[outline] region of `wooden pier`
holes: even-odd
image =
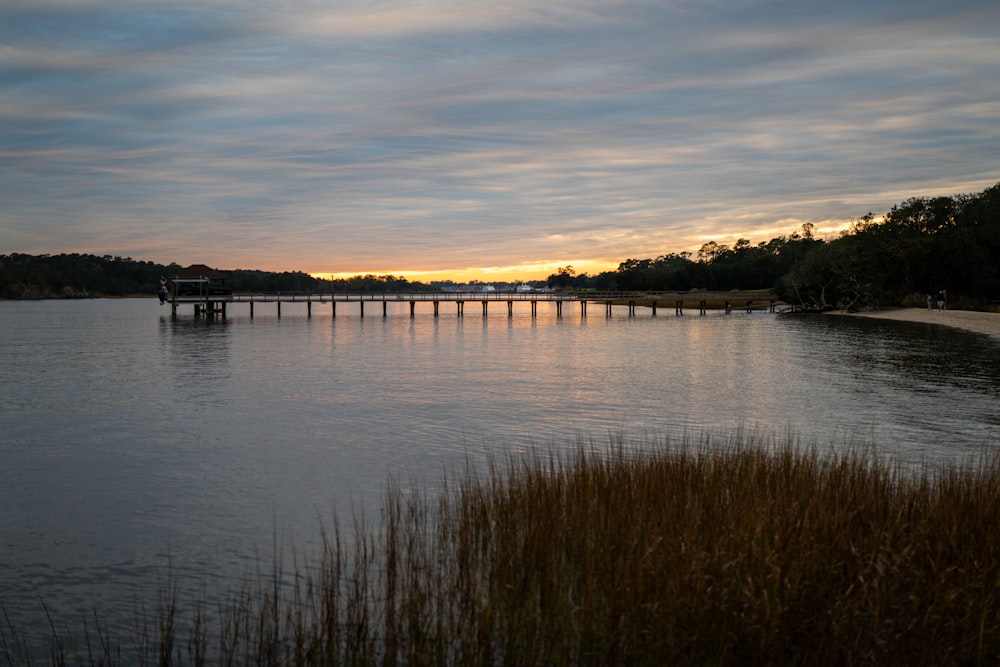
[[[442,304],[454,304],[456,317],[464,317],[466,303],[480,304],[483,318],[488,315],[490,305],[506,305],[508,318],[513,316],[515,304],[530,304],[531,317],[536,317],[538,302],[555,303],[557,317],[562,317],[565,303],[578,303],[581,317],[587,317],[588,304],[597,304],[604,307],[606,318],[611,316],[613,306],[627,306],[629,316],[635,316],[638,308],[648,308],[653,316],[662,308],[673,308],[675,315],[685,315],[685,309],[703,316],[710,311],[730,314],[734,312],[775,312],[777,297],[771,293],[708,292],[443,292],[391,293],[284,293],[209,295],[185,298],[175,297],[172,302],[172,313],[176,317],[178,304],[191,303],[197,316],[226,318],[228,304],[248,304],[250,317],[254,318],[255,308],[263,304],[274,304],[278,318],[282,315],[282,304],[305,304],[307,317],[312,317],[314,307],[329,307],[331,316],[337,318],[338,306],[356,308],[360,317],[381,310],[381,317],[387,317],[389,303],[408,303],[410,318],[415,317],[418,305],[432,307],[434,317],[440,316]]]

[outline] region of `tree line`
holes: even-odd
[[[559,289],[674,291],[701,289],[716,291],[774,289],[782,300],[806,309],[824,310],[834,308],[859,309],[923,305],[928,295],[947,290],[949,303],[975,309],[1000,300],[1000,183],[980,193],[907,199],[879,218],[870,213],[856,220],[834,240],[815,239],[812,225],[806,224],[797,232],[754,245],[742,238],[732,247],[711,242],[703,245],[696,255],[686,252],[663,255],[653,259],[627,259],[617,269],[592,276],[576,273],[570,265],[547,277],[548,286]]]
[[[798,231],[755,244],[743,238],[731,246],[710,241],[695,252],[670,253],[651,259],[626,259],[615,270],[593,275],[576,272],[572,266],[561,267],[546,279],[549,288],[571,290],[629,291],[686,291],[697,289],[717,291],[773,289],[783,301],[808,309],[863,308],[924,304],[927,295],[947,290],[950,304],[975,309],[1000,299],[1000,183],[980,193],[907,199],[880,217],[869,213],[856,220],[835,239],[815,239],[813,225],[805,224]],[[173,276],[181,266],[175,263],[165,265],[121,256],[76,254],[42,255],[0,254],[0,298],[39,298],[155,294],[161,278]],[[323,280],[302,272],[274,272],[238,269],[227,272],[227,284],[236,292],[386,292],[435,291],[438,287],[393,276],[360,275],[345,279]]]
[[[80,298],[103,296],[154,295],[162,279],[171,278],[181,267],[178,263],[162,264],[125,257],[107,255],[101,256],[74,253],[53,255],[0,254],[0,298],[15,299],[59,298]],[[299,271],[281,272],[238,269],[226,272],[226,284],[236,292],[349,292],[353,293],[382,292],[429,291],[431,286],[394,276],[360,275],[345,279],[324,280]]]
[[[701,289],[714,291],[772,289],[813,246],[821,242],[814,238],[812,224],[805,224],[800,231],[753,245],[747,239],[741,239],[732,247],[714,242],[704,244],[697,254],[686,252],[666,254],[652,259],[628,259],[620,263],[617,269],[592,276],[576,274],[571,266],[561,268],[547,278],[547,285],[557,289],[593,289],[603,291],[685,291]]]
[[[777,285],[784,300],[820,309],[841,306],[852,308],[878,308],[895,305],[917,306],[924,303],[927,296],[946,290],[950,304],[977,309],[1000,299],[1000,183],[980,193],[946,197],[912,198],[896,206],[880,219],[869,214],[857,220],[837,239],[818,245],[807,253]]]
[[[118,256],[105,255],[74,254],[42,255],[12,254],[0,255],[0,298],[80,298],[92,296],[121,296],[131,294],[155,294],[162,276],[171,276],[181,267],[176,264],[165,265]]]

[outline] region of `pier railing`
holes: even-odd
[[[223,299],[195,303],[195,314],[218,315],[226,316],[226,303],[247,303],[253,318],[255,303],[275,303],[280,318],[282,303],[304,303],[310,317],[313,304],[329,304],[333,318],[340,303],[358,303],[361,318],[365,316],[365,303],[381,303],[383,316],[387,315],[389,303],[409,303],[410,315],[414,316],[417,303],[431,303],[436,317],[441,303],[455,303],[457,316],[463,316],[466,302],[481,302],[483,315],[487,315],[490,303],[506,302],[508,315],[512,315],[514,302],[530,302],[532,316],[536,315],[538,302],[551,302],[555,304],[557,315],[561,317],[564,302],[578,302],[581,315],[586,316],[588,303],[602,303],[609,317],[613,306],[627,306],[629,315],[634,315],[638,307],[650,308],[654,316],[659,308],[673,308],[678,315],[683,314],[685,309],[696,310],[703,315],[709,310],[726,312],[764,310],[775,312],[776,295],[769,292],[719,292],[699,291],[677,292],[653,292],[539,291],[493,291],[489,292],[416,292],[394,293],[326,293],[304,292],[242,293],[227,296]]]
[[[641,291],[615,291],[607,292],[585,291],[553,291],[515,292],[494,291],[490,292],[434,292],[370,293],[275,292],[265,293],[233,293],[231,302],[314,302],[323,303],[333,301],[399,301],[403,302],[414,301],[544,301],[548,302],[565,301],[619,302],[636,301],[640,302],[657,301],[664,304],[680,300],[686,303],[712,302],[742,302],[748,300],[758,303],[769,303],[778,299],[772,292],[706,291],[669,292]]]

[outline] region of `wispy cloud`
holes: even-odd
[[[1000,115],[1000,8],[989,2],[804,3],[744,2],[423,2],[266,3],[99,0],[8,0],[0,12],[0,252],[86,251],[231,266],[337,272],[395,267],[394,272],[603,263],[690,249],[708,240],[766,239],[810,222],[829,229],[912,196],[975,191],[998,181],[996,120]]]

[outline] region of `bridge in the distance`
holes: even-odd
[[[480,303],[484,318],[492,305],[506,304],[508,316],[513,316],[515,304],[529,303],[532,317],[537,316],[537,303],[542,302],[555,303],[558,318],[562,316],[564,303],[578,303],[580,315],[586,317],[588,304],[604,305],[606,316],[611,316],[613,306],[627,306],[629,315],[634,315],[639,307],[649,308],[654,316],[660,308],[672,308],[677,315],[683,315],[686,309],[704,316],[709,310],[730,313],[736,311],[751,313],[755,310],[774,312],[778,299],[774,293],[766,291],[742,292],[695,291],[679,292],[619,292],[561,291],[497,292],[343,293],[253,293],[177,296],[172,299],[172,313],[176,317],[178,304],[193,304],[196,315],[226,317],[228,304],[248,304],[250,317],[254,316],[255,306],[273,303],[280,318],[283,304],[304,304],[308,318],[312,316],[314,307],[329,307],[332,318],[336,318],[338,306],[357,308],[360,316],[380,310],[383,317],[387,316],[389,303],[408,303],[410,316],[414,318],[419,303],[432,305],[434,316],[439,316],[442,303],[454,304],[456,316],[463,317],[466,303]]]

